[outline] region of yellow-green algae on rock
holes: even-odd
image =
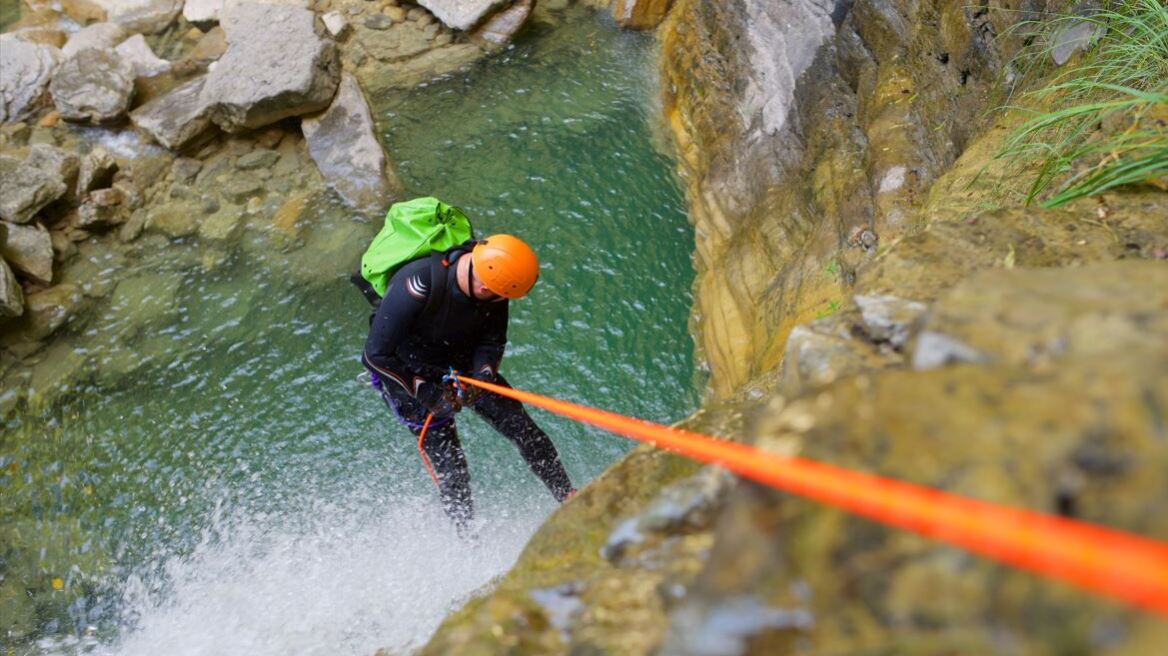
[[[1168,194],[1151,186],[1129,187],[1047,211],[1017,205],[1018,172],[992,159],[1021,114],[986,111],[1020,40],[1006,32],[1012,23],[1070,3],[863,0],[836,3],[678,0],[661,31],[665,118],[674,133],[697,236],[696,324],[715,394],[686,427],[1016,507],[1072,516],[1157,538],[1168,539],[1168,203]],[[751,484],[702,487],[709,471],[639,448],[549,518],[507,578],[446,620],[424,653],[721,654],[842,653],[1151,654],[1168,644],[1168,624],[1151,614],[970,555],[964,551]],[[788,67],[784,70],[756,65],[767,57]]]

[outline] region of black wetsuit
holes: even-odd
[[[428,414],[435,412],[422,445],[436,475],[445,511],[461,529],[474,516],[467,463],[459,441],[451,409],[443,400],[442,376],[452,367],[474,377],[507,386],[506,380],[496,372],[505,348],[508,318],[508,301],[481,301],[463,294],[456,280],[457,258],[469,255],[462,249],[447,252],[449,266],[439,272],[446,275],[444,294],[427,310],[433,275],[429,257],[406,264],[392,277],[374,315],[363,355],[363,363],[374,375],[375,382],[387,404],[417,436]],[[550,439],[534,422],[520,403],[493,393],[483,393],[470,406],[494,428],[514,443],[534,473],[541,479],[558,501],[563,501],[573,488]]]

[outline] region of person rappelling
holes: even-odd
[[[539,262],[529,245],[513,235],[497,234],[474,241],[469,220],[461,211],[430,196],[392,205],[383,228],[362,257],[361,270],[351,278],[374,308],[362,358],[373,386],[396,416],[416,437],[425,467],[438,487],[443,507],[461,535],[466,535],[474,513],[467,461],[459,440],[455,415],[467,406],[516,446],[522,457],[559,503],[575,492],[550,437],[534,422],[521,403],[493,393],[467,388],[456,379],[461,372],[477,380],[510,387],[499,371],[506,344],[510,301],[526,296],[538,280]]]

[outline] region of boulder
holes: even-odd
[[[106,22],[92,24],[79,30],[70,37],[62,49],[62,54],[67,57],[71,57],[79,52],[89,49],[112,50],[129,37],[130,33],[118,24]]]
[[[5,240],[0,246],[0,255],[11,265],[14,270],[20,272],[41,283],[48,284],[52,281],[53,252],[51,238],[48,231],[38,224],[29,225],[13,224],[4,224]]]
[[[620,26],[633,29],[652,29],[658,26],[664,18],[672,4],[672,0],[615,0],[612,11],[615,20]]]
[[[78,210],[74,227],[86,230],[104,229],[124,223],[128,217],[128,213],[123,192],[114,188],[96,190],[89,194]]]
[[[67,58],[56,71],[49,86],[56,107],[63,118],[76,121],[109,122],[122,117],[128,109],[134,89],[134,71],[131,65],[109,50],[88,49]]]
[[[227,48],[226,35],[221,27],[216,26],[204,34],[187,57],[187,60],[203,66],[218,60],[225,53]]]
[[[211,107],[202,101],[201,96],[206,77],[198,77],[174,89],[170,93],[155,99],[131,112],[130,118],[135,127],[148,135],[162,145],[173,150],[181,150],[196,141],[211,125]]]
[[[31,148],[28,156],[25,161],[25,165],[41,170],[59,179],[65,184],[66,190],[63,197],[70,202],[77,202],[76,185],[80,167],[81,158],[74,153],[48,144],[35,144]]]
[[[56,48],[62,48],[67,41],[67,34],[53,25],[44,25],[42,26],[35,26],[18,29],[11,32],[14,36],[27,43],[47,45]]]
[[[50,81],[62,58],[60,50],[48,45],[28,43],[10,34],[2,34],[0,38],[0,123],[21,121],[31,116],[45,104],[46,94]]]
[[[0,319],[18,317],[24,313],[24,297],[22,289],[18,283],[12,270],[4,259],[0,257]]]
[[[62,0],[62,10],[70,16],[80,21],[96,20],[117,23],[131,32],[150,34],[156,34],[163,31],[173,23],[183,5],[183,0]]]
[[[463,31],[467,31],[479,24],[489,15],[506,4],[505,0],[420,0],[419,4],[428,10],[443,23],[451,28]]]
[[[112,182],[113,176],[118,170],[118,164],[112,155],[104,148],[99,146],[94,148],[81,159],[78,176],[76,191],[77,197],[82,198],[91,191],[109,186]]]
[[[222,24],[227,36],[228,50],[208,75],[200,96],[201,102],[213,106],[212,121],[229,132],[258,128],[288,117],[325,109],[332,99],[339,81],[340,65],[335,43],[318,35],[316,17],[313,12],[295,7],[249,4],[224,10]]]
[[[511,41],[515,35],[524,26],[531,15],[535,0],[517,0],[510,7],[491,16],[475,33],[475,37],[495,46],[502,46]]]
[[[38,211],[64,194],[66,190],[66,185],[62,178],[52,173],[11,158],[0,157],[0,219],[13,223],[22,224],[31,221]]]
[[[183,16],[191,23],[204,30],[219,22],[221,13],[226,9],[245,3],[282,5],[296,7],[302,9],[309,9],[311,5],[311,0],[186,0],[183,9]]]
[[[392,196],[395,185],[387,178],[386,156],[376,136],[374,124],[365,98],[356,79],[351,74],[345,73],[331,107],[320,115],[304,119],[301,123],[310,154],[327,183],[351,206],[359,210],[375,211],[386,206]]]
[[[142,35],[135,35],[124,41],[115,48],[117,55],[130,64],[136,78],[152,77],[166,73],[171,70],[171,62],[157,57]]]

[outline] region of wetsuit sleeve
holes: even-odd
[[[363,352],[363,362],[369,367],[383,374],[393,371],[402,371],[406,369],[395,353],[407,336],[425,307],[431,288],[429,266],[406,266],[392,278],[374,316]],[[434,371],[420,371],[417,364],[411,363],[407,368],[425,376],[439,377],[445,372],[434,366]]]
[[[509,311],[509,302],[505,301],[496,304],[500,307],[492,308],[491,314],[486,323],[479,341],[474,350],[472,360],[473,366],[472,377],[493,382],[506,346]]]

